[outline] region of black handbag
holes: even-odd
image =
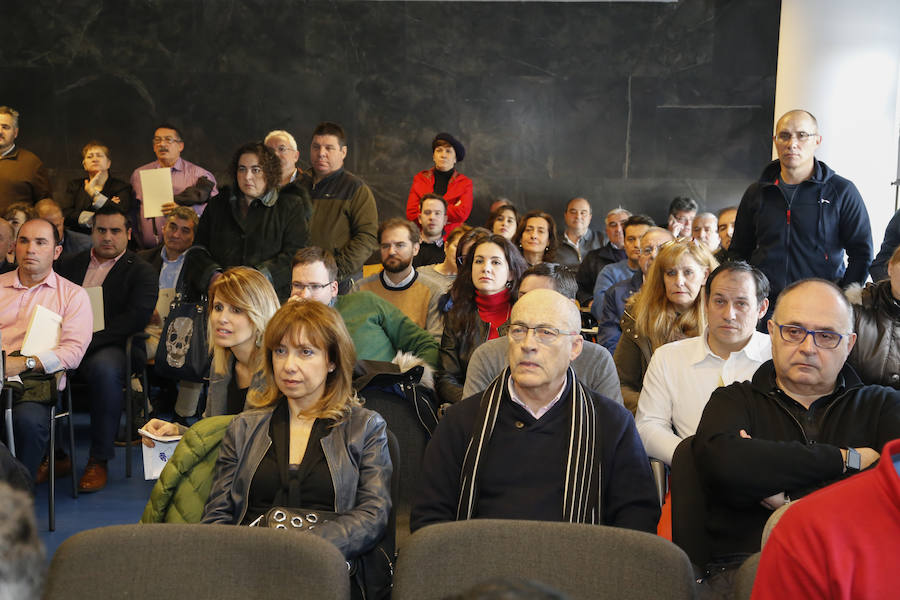
[[[208,251],[202,247],[194,247],[187,250],[183,265],[176,284],[174,299],[170,305],[170,310],[163,324],[160,340],[156,352],[154,368],[159,375],[169,379],[199,382],[205,381],[208,377],[211,358],[209,353],[207,332],[208,304],[206,294],[201,294],[199,300],[190,298],[184,276],[192,253]]]

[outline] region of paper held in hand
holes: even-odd
[[[40,305],[36,305],[27,329],[21,350],[22,356],[32,356],[42,352],[56,348],[59,342],[62,320],[62,316]]]
[[[162,206],[167,203],[174,203],[174,197],[171,174],[171,169],[167,167],[156,169],[148,169],[139,171],[142,189],[142,217],[151,218],[163,216]]]
[[[152,449],[142,444],[145,480],[149,480],[158,479],[160,474],[168,461],[170,460],[182,436],[180,435],[163,436],[152,434],[142,428],[138,430],[139,435],[147,437],[155,441],[155,445]]]

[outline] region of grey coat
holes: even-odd
[[[349,559],[368,551],[385,532],[391,507],[390,484],[393,467],[389,453],[385,421],[379,414],[355,405],[349,417],[334,426],[321,442],[335,489],[335,512],[341,513],[340,517],[317,526],[311,533],[330,541]],[[247,510],[250,484],[257,469],[272,442],[268,432],[274,406],[242,412],[235,417],[224,436],[217,461],[214,482],[204,512],[202,523],[240,524]]]

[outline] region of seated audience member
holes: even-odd
[[[423,480],[411,513],[411,531],[435,523],[476,518],[498,518],[577,522],[630,528],[655,533],[660,510],[648,461],[630,415],[622,406],[582,386],[569,366],[582,350],[579,311],[573,302],[552,290],[535,290],[525,295],[512,309],[507,369],[484,392],[449,408],[428,444],[423,461]]]
[[[390,488],[392,469],[385,420],[377,413],[362,407],[351,385],[355,356],[353,344],[338,312],[316,301],[287,302],[267,324],[262,346],[266,385],[262,391],[248,395],[250,409],[237,415],[226,431],[216,462],[215,475],[202,523],[248,525],[276,506],[334,512],[339,514],[307,531],[334,544],[346,559],[352,559],[371,549],[386,532],[391,506]]]
[[[854,285],[845,292],[854,309],[854,331],[859,335],[847,361],[854,369],[865,384],[878,384],[900,389],[900,247],[897,247],[890,258],[887,267],[888,279],[868,284],[862,289]]]
[[[684,237],[691,238],[692,234],[692,222],[697,213],[698,205],[696,201],[687,197],[675,197],[670,204],[668,215],[668,223],[667,227],[676,239]]]
[[[647,230],[655,225],[652,219],[645,215],[633,215],[627,220],[624,228],[625,232],[625,244],[626,258],[618,262],[607,265],[600,272],[593,287],[593,300],[598,306],[598,315],[603,302],[603,296],[608,288],[617,283],[631,278],[635,273],[640,271],[639,260],[641,254],[640,239]]]
[[[293,185],[305,188],[311,196],[313,211],[309,229],[310,235],[309,245],[332,249],[338,266],[339,289],[343,294],[350,290],[353,278],[362,279],[362,266],[377,247],[378,214],[374,196],[368,185],[357,176],[344,169],[344,161],[349,150],[344,130],[338,123],[324,122],[319,124],[313,132],[310,148],[311,169]]]
[[[235,153],[228,172],[234,177],[234,187],[224,186],[219,194],[210,201],[200,220],[195,243],[208,249],[213,261],[192,261],[190,280],[202,290],[217,270],[234,266],[250,266],[264,274],[272,283],[280,298],[286,299],[290,292],[290,264],[295,252],[308,243],[311,207],[307,199],[289,192],[291,187],[279,190],[280,166],[278,158],[270,148],[258,142],[243,144]]]
[[[585,341],[582,352],[572,362],[576,377],[589,389],[622,404],[621,391],[614,364],[610,355],[597,344]],[[507,354],[510,341],[506,335],[482,344],[473,352],[469,362],[462,397],[466,398],[484,391],[497,376],[501,374],[507,365]],[[519,300],[528,292],[539,289],[548,289],[556,291],[574,302],[577,287],[572,269],[552,263],[540,263],[524,271],[519,289]]]
[[[472,228],[464,224],[455,229],[448,235],[444,245],[445,257],[441,263],[422,266],[416,268],[421,278],[442,293],[446,293],[449,289],[456,277],[458,265],[457,260],[457,252],[460,239]]]
[[[269,280],[256,270],[246,267],[234,267],[225,271],[212,285],[209,298],[208,332],[212,358],[204,417],[236,414],[247,408],[248,395],[262,390],[265,384],[263,368],[263,352],[260,347],[266,324],[280,307],[277,296]],[[152,419],[143,427],[152,434],[165,435],[184,434],[187,429],[184,423],[171,423],[158,419]],[[148,438],[142,438],[143,443],[151,448],[155,444]]]
[[[7,600],[32,600],[40,598],[45,578],[46,558],[36,524],[33,498],[26,492],[12,487],[3,481],[0,485],[0,542],[0,598]]]
[[[624,248],[624,226],[628,218],[632,216],[630,212],[620,207],[608,211],[605,222],[605,229],[608,242],[603,246],[589,252],[583,257],[576,276],[579,288],[577,298],[581,306],[589,306],[593,298],[593,289],[600,271],[607,265],[626,259],[627,254]]]
[[[900,210],[898,210],[890,220],[885,230],[884,236],[882,244],[869,269],[869,273],[873,282],[878,282],[889,277],[887,270],[888,263],[894,251],[900,244]]]
[[[826,280],[808,279],[787,286],[778,297],[772,318],[767,322],[772,348],[772,361],[762,364],[750,382],[737,382],[713,392],[700,421],[692,448],[698,474],[707,494],[707,529],[712,557],[710,567],[722,572],[718,581],[727,580],[746,557],[760,549],[761,532],[772,511],[787,502],[872,465],[879,457],[877,449],[900,436],[900,392],[888,387],[864,385],[845,362],[855,342],[851,306],[837,286]],[[849,512],[845,520],[858,522],[860,514]]]
[[[728,250],[730,246],[734,228],[737,212],[737,207],[728,207],[719,211],[718,216],[718,232],[720,243],[719,249],[715,254],[716,259],[721,263],[728,260]]]
[[[50,198],[41,200],[35,205],[35,209],[39,217],[45,219],[55,226],[58,232],[61,240],[62,253],[60,255],[60,260],[77,253],[90,248],[92,244],[90,236],[86,234],[71,230],[65,228],[63,214],[58,204]]]
[[[421,208],[421,199],[427,194],[436,194],[442,197],[446,203],[447,224],[444,228],[444,235],[450,232],[468,219],[473,205],[473,184],[471,180],[456,169],[456,162],[462,162],[465,156],[465,147],[449,133],[438,133],[432,142],[434,167],[420,172],[414,176],[406,207],[406,218],[411,221],[417,221]]]
[[[489,230],[494,234],[501,235],[511,241],[512,241],[516,233],[518,226],[518,214],[514,206],[510,204],[503,204],[491,213],[486,223],[485,228]]]
[[[640,255],[638,260],[639,270],[630,278],[616,283],[605,292],[601,303],[596,303],[591,306],[591,311],[598,323],[597,343],[603,346],[612,354],[614,353],[622,332],[620,324],[624,313],[627,300],[635,293],[640,290],[647,272],[658,254],[660,247],[674,238],[668,230],[655,226],[646,230],[640,239]]]
[[[589,228],[592,218],[592,210],[588,200],[582,197],[575,197],[568,202],[564,217],[567,229],[559,235],[560,242],[557,251],[557,260],[559,264],[579,265],[587,253],[603,246],[603,239],[601,234]]]
[[[636,410],[645,372],[653,352],[663,344],[700,335],[706,326],[705,304],[701,292],[707,277],[718,265],[705,246],[695,244],[690,240],[679,240],[666,245],[660,251],[650,268],[640,291],[628,299],[621,323],[623,333],[616,348],[614,356],[625,405],[633,414]]]
[[[715,253],[719,249],[720,239],[717,232],[718,224],[718,219],[714,214],[707,212],[696,215],[692,222],[692,239],[705,245],[710,251]]]
[[[13,228],[13,241],[18,234],[19,229],[27,220],[39,217],[37,212],[31,204],[20,202],[9,205],[5,213],[3,214],[3,218],[8,221]],[[13,247],[7,255],[7,262],[15,263],[15,250]]]
[[[900,552],[900,441],[894,440],[885,446],[878,465],[862,474],[820,490],[793,504],[780,520],[763,548],[753,587],[753,599],[758,600],[789,598],[793,600],[850,600],[860,598],[892,598],[900,587],[900,572],[896,567],[896,558]]]
[[[447,313],[440,348],[440,372],[436,386],[438,395],[442,403],[455,403],[462,399],[462,393],[469,359],[473,351],[482,343],[500,336],[502,326],[508,323],[511,308],[516,297],[521,276],[526,267],[521,256],[513,245],[502,236],[494,234],[487,237],[479,238],[466,255],[459,274],[449,293],[451,305]]]
[[[87,176],[86,178],[76,178],[68,182],[61,206],[67,228],[85,234],[90,234],[90,226],[94,212],[109,202],[117,204],[125,214],[130,216],[136,212],[132,202],[132,186],[127,182],[111,176],[109,172],[112,163],[109,148],[101,142],[90,141],[81,149],[82,164]]]
[[[420,248],[413,260],[413,266],[417,268],[426,265],[439,264],[445,260],[445,247],[443,230],[447,220],[446,212],[447,208],[446,203],[443,198],[435,194],[427,194],[420,200],[420,211],[417,219],[420,230]]]
[[[0,106],[0,212],[5,213],[9,205],[22,202],[31,205],[41,199],[51,197],[51,187],[46,169],[39,158],[31,152],[16,145],[16,139],[19,132],[19,113],[8,106]]]
[[[18,457],[34,477],[48,447],[50,410],[56,399],[56,380],[46,375],[78,367],[91,340],[93,322],[89,298],[83,289],[54,272],[53,263],[63,249],[58,243],[58,232],[52,224],[40,217],[26,222],[20,229],[16,244],[18,268],[0,276],[0,327],[3,351],[7,352],[5,377],[20,377],[25,393],[13,404],[13,429]],[[30,356],[22,356],[20,352],[31,320],[39,305],[62,317],[59,338],[53,347]],[[64,379],[60,378],[59,387],[64,387]],[[14,385],[7,381],[3,385]]]
[[[272,150],[278,158],[281,166],[279,188],[295,181],[298,177],[302,175],[302,171],[297,165],[300,155],[296,141],[293,135],[286,131],[282,130],[276,130],[268,132],[264,139],[264,144]]]
[[[81,492],[95,492],[105,487],[107,480],[107,463],[114,455],[114,443],[123,407],[123,389],[131,377],[124,367],[126,338],[131,335],[143,331],[149,322],[156,304],[158,289],[157,276],[152,267],[126,247],[133,231],[129,219],[115,203],[108,203],[94,213],[92,228],[93,248],[75,255],[60,263],[58,273],[85,288],[101,287],[105,328],[95,332],[77,373],[80,379],[90,384],[91,445],[87,466],[78,486]],[[143,344],[139,341],[133,346],[140,362],[146,361]]]
[[[165,216],[177,205],[189,206],[201,215],[209,198],[218,194],[215,177],[207,170],[180,157],[185,145],[180,131],[171,124],[161,124],[156,128],[152,141],[157,160],[139,167],[132,173],[131,183],[134,193],[138,226],[136,235],[140,247],[149,248],[157,246],[162,240],[162,231],[165,225]],[[161,168],[170,168],[175,202],[162,205],[163,217],[143,218],[143,192],[140,171]]]
[[[212,358],[204,417],[237,414],[246,408],[248,394],[261,391],[264,386],[263,355],[260,345],[266,324],[280,307],[277,296],[269,280],[256,270],[246,267],[235,267],[227,270],[212,285],[209,298],[208,334]],[[158,435],[184,434],[187,429],[184,423],[171,423],[153,418],[143,428]],[[151,448],[155,444],[148,438],[143,438],[143,443]]]
[[[520,221],[512,243],[520,250],[528,266],[544,262],[554,262],[559,242],[558,241],[556,223],[552,216],[542,210],[532,210],[525,214]]]
[[[489,208],[489,215],[494,213],[504,206],[512,206],[512,202],[507,198],[502,196],[498,196],[491,204]]]
[[[168,214],[163,232],[163,243],[158,247],[140,251],[136,254],[153,266],[158,274],[159,289],[175,289],[186,257],[186,252],[193,244],[199,220],[195,212],[188,207],[178,206]],[[178,385],[177,399],[175,403],[175,420],[182,424],[187,424],[186,418],[195,416],[203,384],[198,382],[180,381]],[[155,357],[162,332],[163,323],[160,315],[155,308],[150,322],[145,330],[149,337],[146,342],[148,357]]]
[[[356,291],[369,291],[391,303],[398,308],[418,326],[426,330],[439,340],[443,329],[443,319],[438,309],[439,289],[419,279],[417,270],[413,267],[412,262],[419,250],[419,230],[412,222],[399,218],[394,218],[381,223],[378,233],[383,270],[368,277],[357,283]]]
[[[414,323],[396,307],[371,292],[362,291],[338,296],[338,269],[334,257],[327,251],[314,246],[300,249],[293,258],[292,281],[292,299],[309,299],[334,307],[341,315],[353,341],[359,359],[388,362],[393,361],[399,353],[408,353],[435,368],[438,364],[438,345],[434,337]]]
[[[9,260],[8,255],[15,252],[16,234],[15,229],[11,223],[5,219],[0,218],[0,274],[8,272],[16,269],[16,265],[15,260]]]
[[[682,439],[694,434],[710,394],[717,388],[738,381],[749,381],[761,364],[771,359],[771,347],[768,335],[756,331],[757,325],[768,309],[768,281],[762,272],[742,261],[725,263],[714,270],[707,279],[705,286],[707,326],[700,336],[665,344],[654,352],[644,377],[636,415],[636,425],[648,455],[670,465],[676,447]]]

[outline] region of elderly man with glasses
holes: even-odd
[[[582,352],[579,311],[573,302],[554,290],[538,289],[527,293],[513,305],[508,332],[508,367],[485,390],[450,407],[436,429],[425,453],[422,466],[423,480],[411,514],[411,530],[436,523],[477,518],[499,518],[573,522],[613,526],[655,532],[659,514],[659,504],[648,461],[627,408],[588,389],[579,382],[570,364]]]
[[[152,138],[153,149],[157,159],[134,170],[131,177],[131,183],[138,207],[136,234],[138,242],[142,248],[154,248],[163,242],[163,232],[168,215],[178,205],[191,206],[199,216],[202,212],[209,198],[218,194],[215,177],[206,169],[181,158],[185,145],[180,131],[173,125],[164,123],[157,127]],[[162,205],[163,216],[150,218],[145,218],[143,212],[143,190],[140,172],[147,169],[170,168],[174,201]]]
[[[778,120],[773,139],[779,157],[765,168],[759,180],[748,187],[739,205],[729,250],[730,258],[744,260],[763,271],[771,283],[770,302],[790,283],[804,278],[819,277],[836,282],[842,287],[865,282],[872,259],[873,247],[868,213],[858,190],[852,182],[836,174],[829,166],[815,158],[815,151],[822,141],[816,119],[806,110],[792,110]],[[845,252],[848,259],[845,268]]]
[[[708,495],[707,531],[712,553],[710,586],[725,578],[749,555],[760,550],[761,533],[773,510],[790,501],[869,467],[879,458],[879,450],[889,441],[900,437],[900,392],[891,388],[864,384],[845,362],[855,342],[851,306],[837,286],[821,278],[797,281],[782,290],[768,325],[773,359],[762,364],[750,380],[715,389],[704,411],[691,446],[697,469]],[[854,519],[853,513],[833,517]]]

